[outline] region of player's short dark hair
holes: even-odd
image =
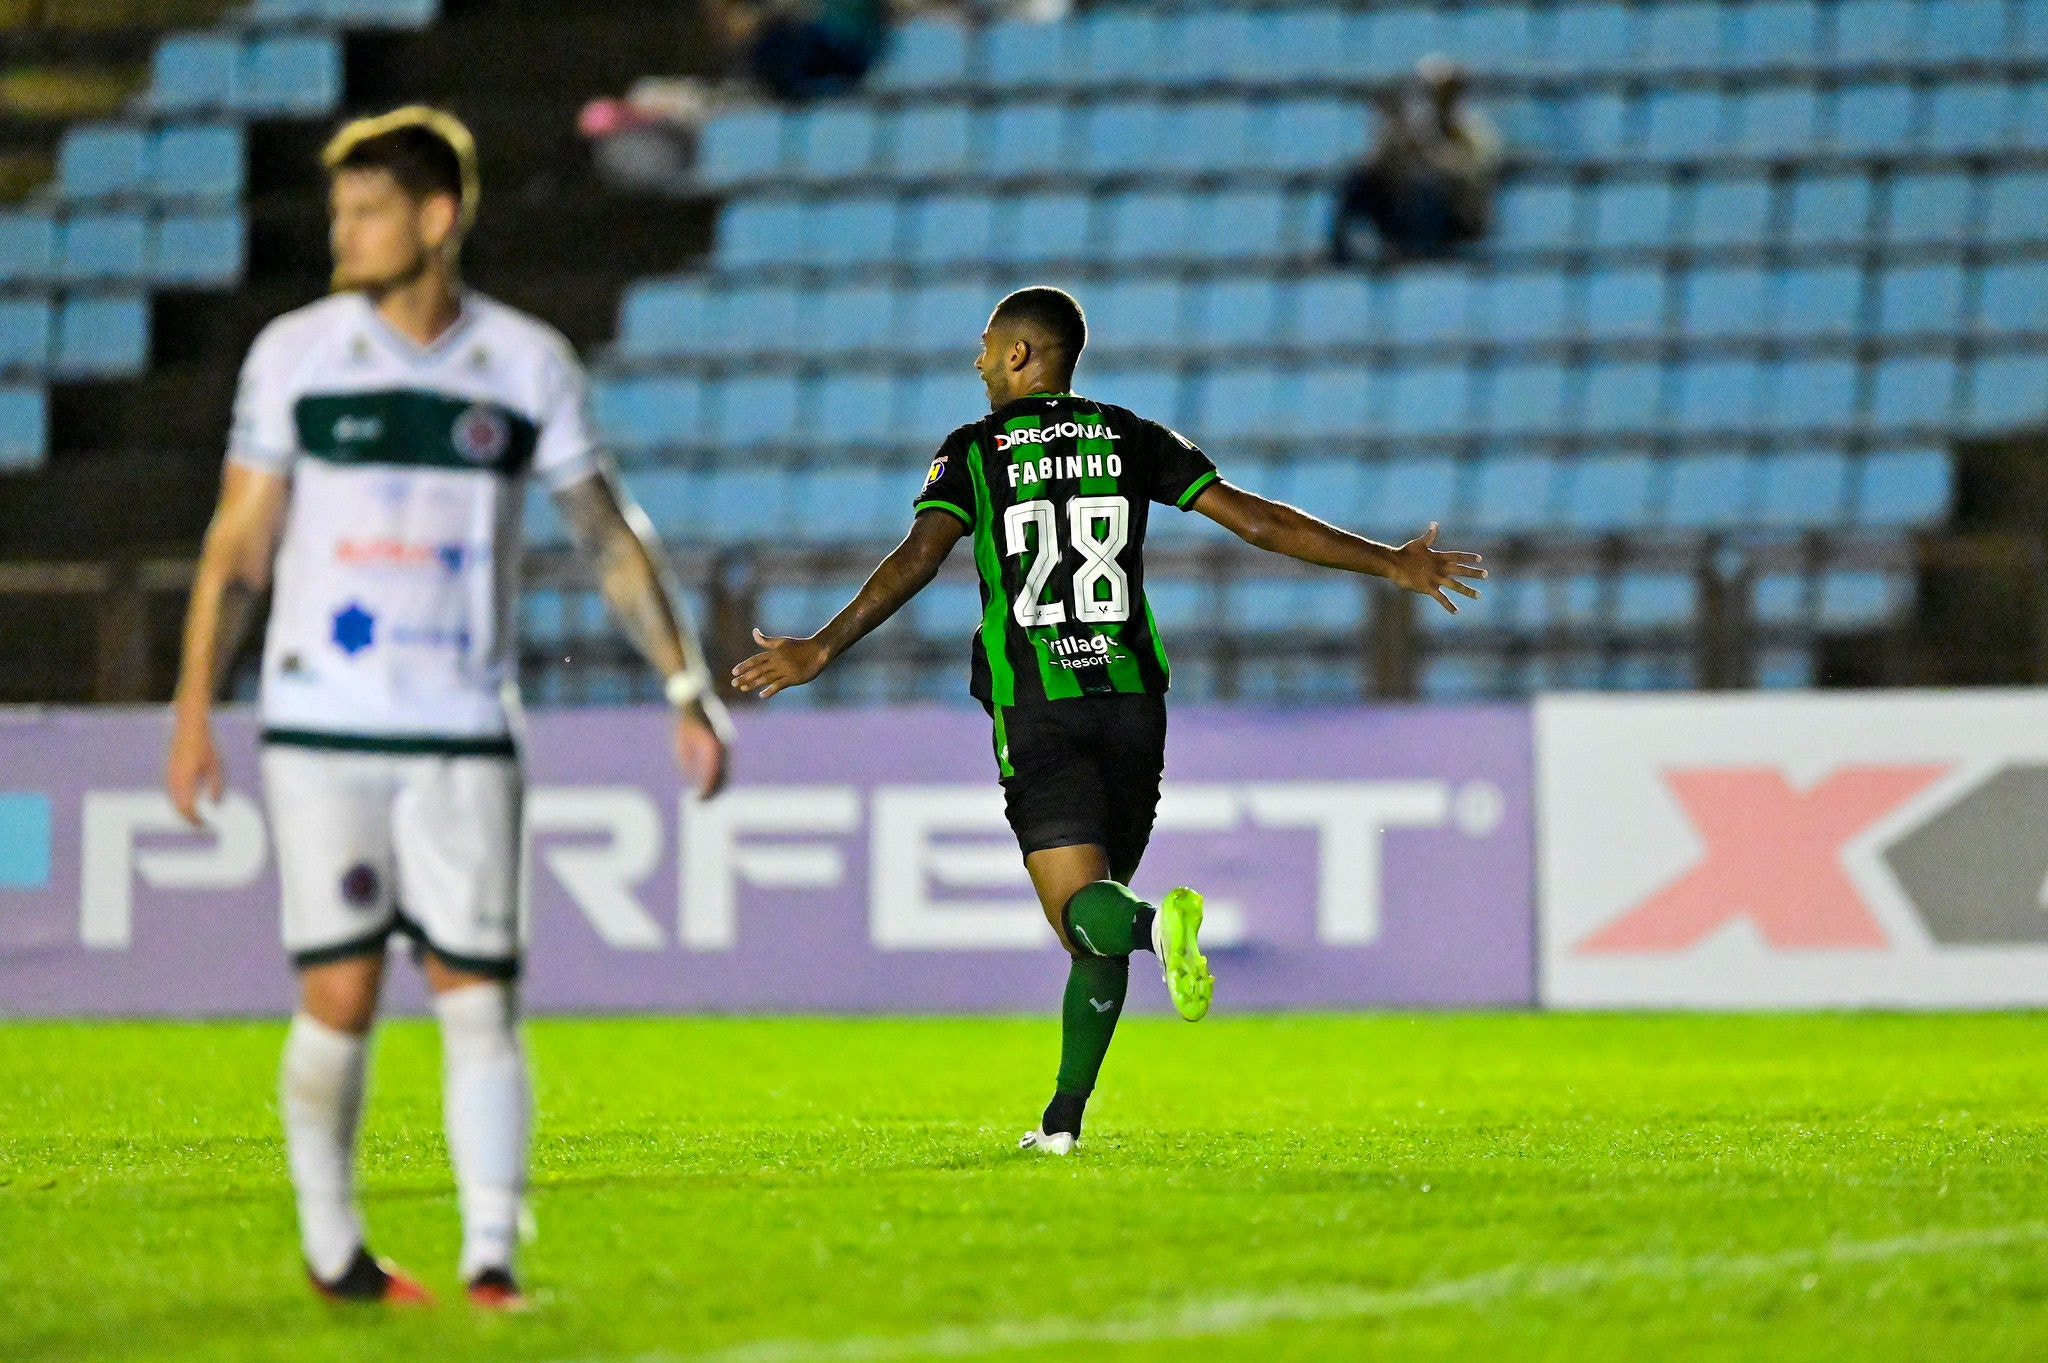
[[[346,171],[380,170],[387,173],[416,201],[446,193],[458,203],[464,231],[473,219],[480,194],[474,143],[465,125],[446,112],[422,106],[411,106],[376,117],[357,120],[343,128],[325,148],[321,159],[331,175]]]
[[[1031,286],[1012,292],[998,304],[991,317],[991,327],[1001,324],[1026,326],[1040,333],[1070,367],[1077,361],[1086,344],[1087,330],[1085,315],[1078,301],[1064,290],[1049,286]]]

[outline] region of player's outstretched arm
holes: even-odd
[[[183,637],[181,667],[173,702],[174,724],[166,771],[166,792],[181,815],[195,825],[202,823],[197,805],[202,794],[216,802],[223,794],[224,774],[212,737],[210,715],[215,695],[253,617],[255,605],[267,588],[290,485],[284,476],[231,462],[226,467],[219,504],[207,531],[191,589]]]
[[[764,649],[733,669],[734,684],[742,691],[759,693],[764,699],[782,690],[807,683],[855,643],[891,617],[930,582],[965,529],[960,520],[944,510],[925,510],[917,516],[907,537],[878,566],[853,600],[826,626],[810,638],[770,638],[757,629],[753,637]]]
[[[668,566],[648,517],[615,483],[608,469],[556,490],[556,503],[594,574],[609,607],[637,650],[668,680],[667,693],[677,710],[675,741],[679,766],[704,799],[719,793],[726,778],[733,731],[698,642],[670,584]]]
[[[1478,553],[1435,550],[1438,527],[1433,522],[1422,535],[1400,546],[1384,545],[1335,527],[1289,505],[1260,497],[1219,480],[1202,490],[1191,506],[1253,546],[1316,565],[1382,577],[1407,590],[1430,596],[1451,613],[1458,611],[1447,591],[1476,599],[1479,592],[1465,580],[1486,578]]]

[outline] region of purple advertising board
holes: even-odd
[[[562,710],[533,716],[528,741],[528,1004],[533,1011],[928,1013],[1042,1010],[1059,997],[1064,962],[1036,905],[1004,821],[986,719],[973,710],[763,711],[743,715],[733,788],[709,804],[683,796],[659,709]],[[1217,1010],[1397,1006],[1525,1006],[1534,1002],[1531,719],[1526,707],[1473,706],[1277,712],[1191,708],[1174,712],[1158,831],[1133,887],[1150,898],[1184,882],[1209,896],[1208,950],[1218,976]],[[250,715],[230,712],[219,723],[230,788],[204,833],[180,825],[158,788],[169,719],[163,712],[0,711],[0,1016],[277,1015],[289,1009],[293,989],[278,936],[275,877]],[[1133,1006],[1161,1010],[1164,991],[1136,988]],[[395,1004],[418,1006],[418,988],[403,971]]]

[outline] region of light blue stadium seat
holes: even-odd
[[[973,142],[973,120],[967,107],[957,104],[919,105],[897,111],[891,120],[889,163],[896,175],[915,178],[957,175],[969,168]]]
[[[730,268],[745,268],[797,260],[804,236],[804,206],[798,201],[784,198],[736,201],[720,213],[716,236],[715,256],[720,265]]]
[[[24,209],[13,213],[0,213],[0,281],[21,282],[49,277],[57,265],[57,222],[47,211]]]
[[[1098,175],[1130,173],[1147,169],[1161,162],[1163,150],[1184,140],[1179,134],[1180,117],[1163,118],[1160,106],[1150,99],[1120,99],[1093,104],[1083,116],[1081,141],[1084,168]]]
[[[46,454],[48,439],[47,392],[42,386],[0,386],[0,467],[15,469],[31,468],[42,463]]]
[[[890,485],[880,471],[870,468],[831,468],[806,472],[793,483],[793,519],[798,533],[805,539],[823,542],[870,539],[903,529],[909,523],[910,511],[907,499],[900,503],[890,496]]]
[[[1602,186],[1595,194],[1593,244],[1604,247],[1660,245],[1671,238],[1673,223],[1673,194],[1666,180],[1635,182],[1623,181]]]
[[[1754,460],[1739,454],[1684,455],[1669,462],[1660,521],[1673,529],[1718,529],[1744,524],[1751,518],[1756,499],[1757,477]]]
[[[65,300],[57,317],[53,372],[60,377],[74,378],[123,376],[141,372],[149,362],[150,314],[146,297],[126,294],[76,295]]]
[[[769,374],[748,374],[727,378],[719,387],[716,431],[719,442],[729,447],[783,444],[794,438],[797,429],[798,385],[793,376]]]
[[[1772,623],[1809,620],[1823,630],[1869,628],[1892,616],[1907,592],[1890,575],[1868,571],[1833,571],[1811,580],[1788,574],[1771,575],[1758,581],[1754,608],[1758,619]]]
[[[1242,8],[1228,6],[1214,9],[1188,9],[1160,18],[1156,44],[1163,61],[1158,75],[1168,84],[1184,85],[1242,78],[1242,57],[1252,43],[1253,17]]]
[[[339,105],[342,82],[342,53],[338,36],[325,33],[292,33],[257,36],[246,45],[241,55],[236,107],[254,113],[312,115],[325,114]]]
[[[1820,29],[1816,0],[1754,0],[1731,8],[1728,40],[1724,50],[1724,61],[1739,68],[1807,67],[1814,61]]]
[[[892,442],[898,433],[895,418],[895,382],[888,374],[835,370],[813,383],[805,426],[808,435],[828,449],[851,445],[884,445]]]
[[[1277,377],[1272,369],[1262,366],[1212,370],[1196,381],[1194,418],[1191,434],[1200,443],[1212,445],[1270,434],[1275,428],[1279,405]]]
[[[1500,435],[1540,435],[1554,433],[1562,429],[1567,382],[1565,366],[1555,360],[1503,363],[1491,373],[1488,387],[1487,428]]]
[[[1214,587],[1207,581],[1148,576],[1145,585],[1146,598],[1158,625],[1163,631],[1178,632],[1200,628],[1208,624],[1216,612]]]
[[[1088,310],[1089,348],[1106,354],[1134,350],[1159,350],[1173,348],[1182,342],[1183,287],[1176,279],[1134,278],[1115,281],[1096,295],[1098,301]]]
[[[1499,658],[1492,656],[1472,656],[1450,655],[1431,658],[1422,666],[1418,680],[1418,688],[1423,699],[1443,703],[1470,701],[1498,694],[1501,687]]]
[[[1121,262],[1176,259],[1186,254],[1192,233],[1187,196],[1177,193],[1157,191],[1113,196],[1108,202],[1110,257]]]
[[[1075,65],[1068,52],[1070,36],[1076,33],[1076,26],[1065,22],[1043,23],[1020,19],[996,22],[983,30],[980,57],[981,78],[993,88],[1015,90],[1056,90],[1066,83]]]
[[[530,589],[522,593],[519,602],[519,627],[521,640],[544,645],[568,637],[568,608],[562,592],[551,589]],[[537,510],[530,510],[526,518],[528,545],[554,547],[565,544],[567,539],[546,538],[536,531],[540,514]],[[529,489],[528,506],[538,508],[549,501],[543,489]],[[533,697],[528,695],[528,702],[532,703]]]
[[[699,178],[712,189],[724,188],[774,175],[781,169],[785,136],[785,119],[780,110],[770,108],[726,111],[707,121],[701,133],[697,162]]]
[[[789,526],[793,478],[787,471],[775,468],[727,468],[715,470],[700,479],[694,491],[698,500],[687,523],[690,538],[718,544],[735,544],[782,534]]]
[[[1916,95],[1912,87],[1903,83],[1890,82],[1845,86],[1834,97],[1829,142],[1833,147],[1854,154],[1882,154],[1910,144],[1915,118]]]
[[[1990,334],[2048,334],[2048,264],[2039,260],[1987,266],[1981,276],[1977,328]]]
[[[985,194],[966,193],[933,196],[915,201],[909,210],[910,220],[909,234],[911,259],[920,265],[934,265],[984,260],[988,253],[996,214],[992,200]]]
[[[1468,511],[1474,528],[1494,532],[1527,531],[1554,524],[1558,516],[1555,507],[1561,479],[1555,460],[1547,454],[1485,457],[1476,468]]]
[[[1563,339],[1569,332],[1568,276],[1554,269],[1529,272],[1500,274],[1482,282],[1480,299],[1475,303],[1484,318],[1483,335],[1498,342],[1537,342]]]
[[[1386,331],[1393,339],[1406,343],[1424,343],[1460,339],[1475,329],[1480,294],[1470,273],[1457,267],[1409,269],[1397,276],[1387,298]]]
[[[1969,81],[1943,85],[1931,92],[1922,145],[1929,151],[1953,154],[1994,150],[2004,146],[2012,131],[2013,89],[2003,83],[1992,81]]]
[[[1799,245],[1859,244],[1864,240],[1870,211],[1871,194],[1869,180],[1860,174],[1801,177],[1793,182],[1787,239]]]
[[[1569,4],[1548,12],[1549,23],[1543,25],[1542,62],[1547,70],[1563,74],[1611,72],[1628,69],[1634,61],[1635,37],[1630,9],[1618,3]]]
[[[970,31],[962,24],[949,18],[919,19],[893,28],[885,55],[869,79],[875,89],[886,91],[922,90],[957,85],[967,78]]]
[[[1770,183],[1758,176],[1705,179],[1697,183],[1691,201],[1686,236],[1691,245],[1703,247],[1753,243],[1764,239],[1770,215],[1772,193]]]
[[[1697,582],[1691,575],[1675,573],[1624,572],[1617,583],[1614,601],[1614,623],[1625,629],[1658,629],[1683,624],[1692,619],[1697,599]]]
[[[1956,328],[1961,312],[1964,279],[1960,267],[1952,264],[1898,267],[1883,272],[1879,282],[1877,331],[1888,336],[1948,333]],[[2044,270],[2036,284],[2048,282],[2048,270]]]
[[[1838,0],[1834,7],[1834,62],[1844,66],[1897,64],[1912,59],[1916,54],[1920,8],[1913,0]]]
[[[812,205],[806,226],[805,257],[807,263],[823,266],[843,266],[885,261],[893,255],[897,238],[898,214],[896,200],[886,197],[856,197],[828,200]]]
[[[244,133],[239,125],[220,123],[194,123],[166,126],[157,133],[148,189],[158,197],[233,200],[241,196],[245,178]]]
[[[1399,436],[1449,436],[1463,433],[1470,426],[1474,404],[1472,374],[1465,366],[1453,364],[1403,366],[1389,374],[1389,392],[1385,420],[1388,430]]]
[[[1658,429],[1664,375],[1657,364],[1645,362],[1598,362],[1588,367],[1581,423],[1587,431],[1607,434]]]
[[[1595,92],[1575,95],[1558,102],[1550,118],[1551,134],[1546,143],[1555,153],[1595,161],[1623,160],[1630,156],[1635,122],[1630,100],[1619,93]]]
[[[1754,427],[1761,386],[1761,369],[1756,361],[1743,358],[1689,360],[1677,369],[1676,425],[1683,431],[1693,433],[1746,431]]]
[[[1753,616],[1760,622],[1767,624],[1786,624],[1806,621],[1813,613],[1818,582],[1809,576],[1795,573],[1774,573],[1761,576],[1754,582],[1750,606]]]
[[[1769,454],[1761,461],[1758,523],[1777,528],[1823,528],[1836,525],[1844,519],[1848,488],[1848,462],[1840,453],[1829,451]]]
[[[1085,395],[1103,402],[1126,407],[1147,418],[1171,425],[1181,420],[1180,394],[1182,385],[1180,376],[1168,369],[1106,369],[1087,378]]]
[[[1947,516],[1953,499],[1953,464],[1945,452],[1936,449],[1880,451],[1862,459],[1855,488],[1855,520],[1861,526],[1882,529],[1934,526]]]
[[[1195,198],[1190,207],[1190,217],[1195,227],[1193,247],[1197,258],[1214,261],[1244,261],[1273,259],[1287,254],[1285,225],[1286,197],[1274,190],[1223,190]]]
[[[1772,371],[1764,418],[1765,426],[1783,432],[1839,431],[1853,422],[1858,373],[1855,362],[1845,359],[1804,359],[1779,362]]]
[[[233,109],[239,105],[241,77],[241,43],[237,37],[227,32],[177,33],[160,42],[153,55],[148,101],[154,108],[174,112],[204,111]]]
[[[317,20],[348,27],[418,28],[432,21],[439,9],[438,0],[255,0],[250,13],[262,20]]]
[[[987,131],[976,171],[998,178],[1049,174],[1071,165],[1067,153],[1069,115],[1065,105],[1050,101],[1000,103],[984,116]]]
[[[1280,466],[1274,491],[1279,499],[1338,525],[1348,527],[1363,524],[1377,489],[1379,468],[1356,460],[1336,458],[1311,458],[1290,461]]]
[[[1447,456],[1394,459],[1387,464],[1373,504],[1366,510],[1366,528],[1401,542],[1420,533],[1431,522],[1450,522],[1463,511],[1458,497],[1459,465]]]
[[[1496,212],[1495,240],[1505,250],[1548,250],[1562,248],[1572,243],[1575,223],[1576,195],[1571,185],[1515,184],[1507,187],[1499,196]]]
[[[53,310],[49,301],[42,298],[0,299],[0,370],[40,372],[48,366],[53,330]]]
[[[1439,47],[1445,54],[1476,71],[1491,73],[1513,73],[1526,69],[1533,59],[1535,34],[1529,7],[1517,4],[1495,4],[1440,15]]]
[[[1665,273],[1654,267],[1603,270],[1589,277],[1586,288],[1585,323],[1587,334],[1601,339],[1639,338],[1657,335],[1663,330],[1667,288]]]
[[[1312,347],[1360,345],[1373,334],[1373,305],[1374,291],[1368,279],[1352,274],[1322,274],[1305,277],[1293,285],[1287,337],[1296,345]]]
[[[1245,79],[1267,83],[1281,83],[1343,73],[1345,17],[1341,11],[1325,7],[1258,12],[1253,17],[1240,58]]]
[[[940,581],[928,586],[914,600],[910,608],[913,628],[921,637],[958,640],[965,640],[981,622],[982,612],[979,589],[975,583],[960,581]],[[821,611],[810,617],[813,622],[801,626],[806,633],[815,631],[830,619],[830,615]],[[850,598],[850,592],[834,606]]]
[[[1862,284],[1861,273],[1851,265],[1788,269],[1777,280],[1777,305],[1773,325],[1781,334],[1806,337],[1845,337],[1860,330]]]
[[[1766,330],[1768,275],[1760,266],[1740,265],[1695,269],[1682,278],[1682,331],[1687,337],[1710,338],[1757,336]]]
[[[1366,121],[1356,106],[1334,99],[1284,99],[1273,105],[1255,142],[1262,162],[1275,169],[1310,171],[1338,168],[1362,154],[1366,145]]]
[[[1816,145],[1821,124],[1821,104],[1818,92],[1808,85],[1763,87],[1734,97],[1730,114],[1729,145],[1745,156],[1755,158],[1780,158],[1810,153]]]
[[[2048,356],[2038,351],[2030,353],[1994,353],[1978,357],[1971,366],[1969,417],[1972,425],[1981,429],[1994,429],[2019,425],[2038,425],[2048,414]]]
[[[1724,9],[1718,4],[1689,0],[1684,3],[1668,3],[1647,8],[1641,17],[1639,67],[1663,72],[1716,70],[1720,64],[1727,24]]]
[[[1291,422],[1291,434],[1306,440],[1339,440],[1365,434],[1374,415],[1376,384],[1371,371],[1356,366],[1326,365],[1305,370],[1294,383],[1292,409],[1284,414]]]
[[[979,379],[965,365],[955,364],[919,374],[909,383],[907,439],[929,451],[954,429],[987,413],[986,393]],[[1091,380],[1088,391],[1095,396],[1101,385]]]
[[[1717,91],[1675,89],[1652,94],[1647,101],[1647,121],[1643,137],[1643,149],[1646,155],[1657,160],[1693,160],[1717,154],[1724,144],[1724,103]]]
[[[999,263],[1029,265],[1088,259],[1091,253],[1090,221],[1092,205],[1087,195],[1077,193],[1057,192],[1021,195],[1007,202],[992,258]]]
[[[138,280],[148,273],[149,224],[141,212],[121,211],[114,212],[74,214],[58,226],[57,274],[68,281]]]
[[[904,301],[907,317],[898,337],[897,349],[921,355],[948,353],[957,355],[963,365],[978,347],[977,338],[995,302],[992,292],[979,284],[939,284],[924,286],[909,293]],[[1095,353],[1094,316],[1090,313],[1090,354]]]
[[[1361,581],[1334,576],[1300,579],[1238,578],[1226,583],[1223,594],[1224,620],[1231,629],[1245,633],[1344,633],[1360,629],[1365,621],[1365,587]]]
[[[808,349],[817,354],[871,353],[886,350],[894,333],[896,296],[892,290],[882,285],[861,285],[831,289],[820,296],[806,313],[813,330]]]
[[[1621,454],[1581,457],[1564,465],[1558,523],[1583,532],[1604,533],[1640,527],[1648,524],[1654,466],[1649,456]]]
[[[710,294],[712,344],[728,356],[791,352],[807,339],[807,329],[802,325],[800,295],[792,285],[769,285],[746,288],[729,288]]]
[[[1971,194],[1969,176],[1962,173],[1933,173],[1899,177],[1891,186],[1885,236],[1894,243],[1956,243],[1964,239]]]
[[[572,536],[560,513],[551,490],[539,479],[528,480],[525,492],[522,531],[523,543],[530,548],[566,548],[572,544]],[[563,601],[557,592],[527,592],[521,600],[521,625],[523,634],[529,639],[559,638],[563,632]]]
[[[627,454],[673,446],[700,444],[704,437],[702,386],[693,378],[670,375],[601,379],[592,386],[594,421],[607,442]]]
[[[1945,427],[1952,415],[1958,374],[1954,360],[1946,356],[1919,356],[1884,360],[1877,367],[1873,381],[1870,421],[1881,429]]]
[[[2017,18],[2018,32],[2016,36],[2015,50],[2018,54],[2033,57],[2048,56],[2048,11],[2036,5],[2024,4],[2019,7]]]
[[[1258,277],[1215,280],[1195,287],[1193,300],[1194,336],[1197,343],[1212,348],[1269,344],[1275,337],[1278,329],[1279,288],[1270,279]]]
[[[237,281],[242,275],[245,261],[245,218],[240,212],[229,210],[176,212],[160,218],[152,228],[150,275],[159,285],[216,287]]]
[[[2048,171],[2028,171],[1989,176],[1984,234],[1987,240],[1998,243],[2033,242],[2048,240],[2048,215],[2040,212],[2040,204],[2048,201]]]
[[[1919,55],[1922,60],[1939,63],[1994,59],[2007,53],[2007,0],[1933,0],[1925,8],[1925,29],[1921,37]]]
[[[68,130],[60,143],[57,174],[59,192],[69,200],[139,195],[147,191],[150,184],[150,136],[143,128],[114,124],[82,124]]]
[[[629,286],[622,301],[618,352],[629,360],[691,356],[709,348],[708,288],[700,277],[642,279]]]
[[[1092,85],[1124,89],[1141,86],[1155,79],[1161,62],[1157,46],[1159,24],[1151,14],[1135,8],[1108,8],[1094,11],[1082,19],[1073,47],[1084,55],[1075,68],[1076,78]]]

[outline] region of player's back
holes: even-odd
[[[941,450],[917,507],[949,511],[967,523],[972,534],[984,608],[974,656],[974,694],[985,703],[1004,706],[1099,694],[1162,694],[1169,683],[1166,653],[1144,595],[1143,545],[1153,501],[1184,510],[1217,475],[1213,463],[1187,439],[1126,409],[1070,393],[1024,397],[953,433]]]

